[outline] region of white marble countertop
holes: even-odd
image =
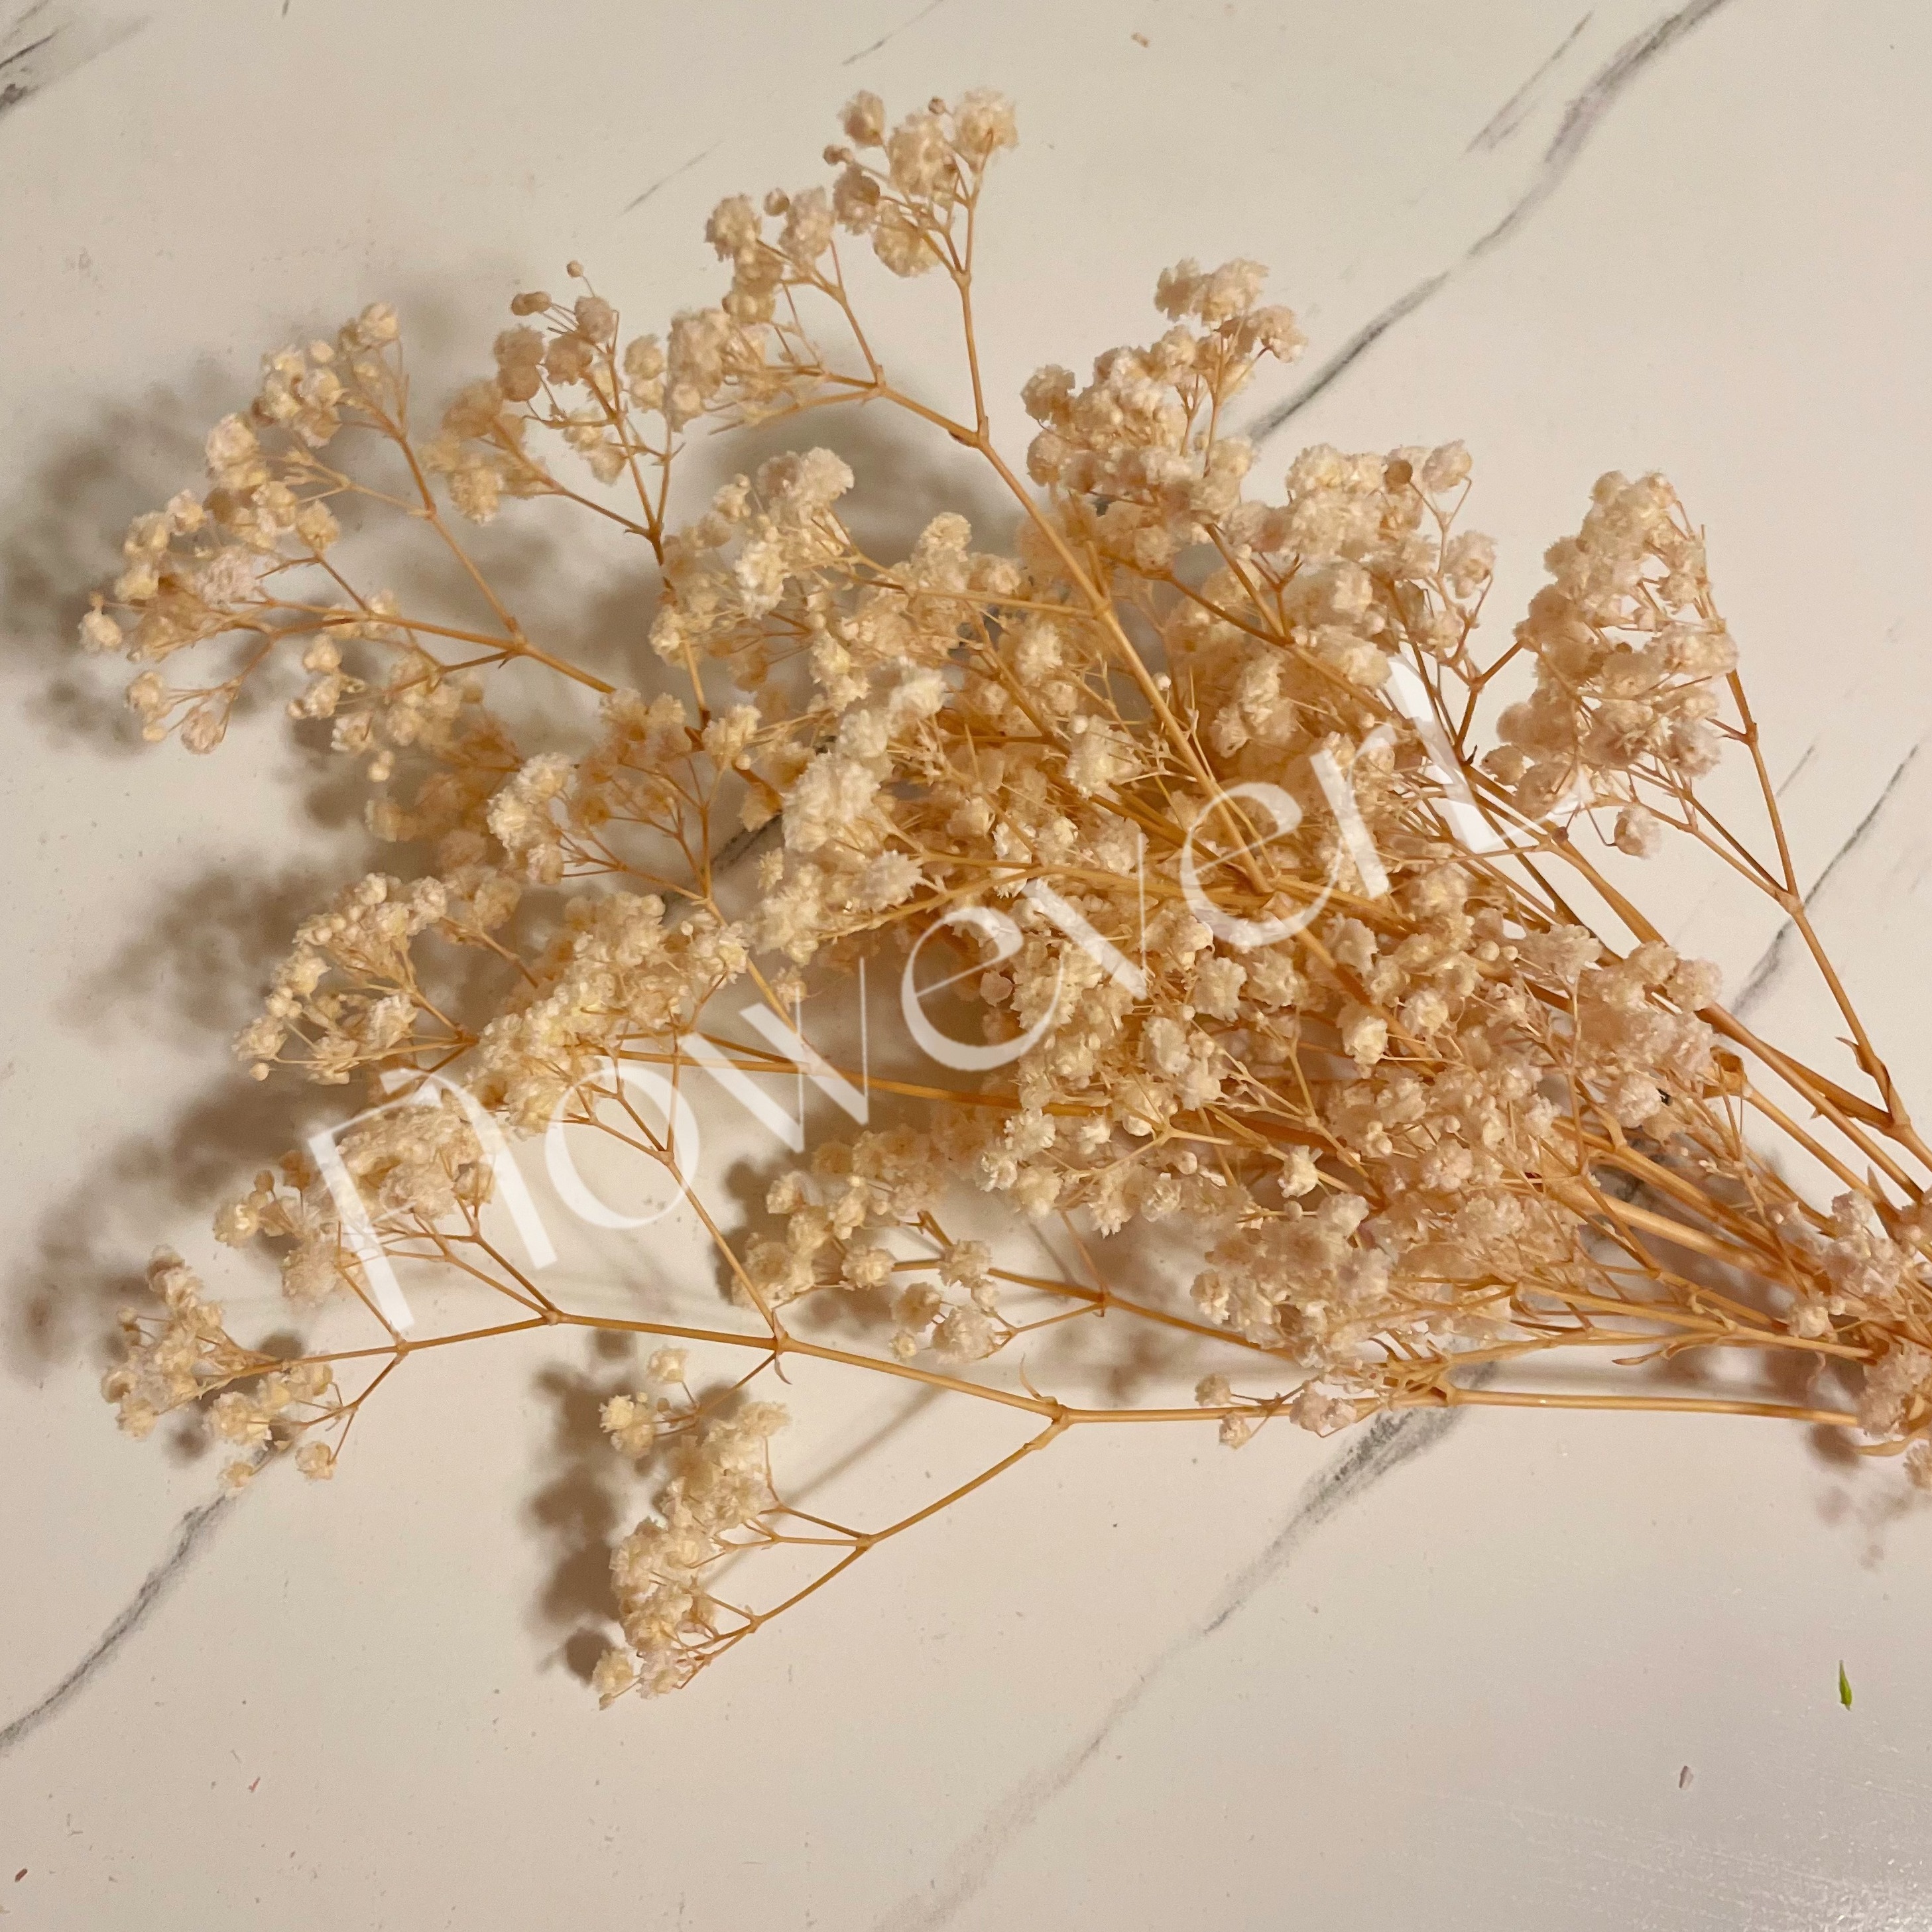
[[[1932,1094],[1923,1000],[1932,717],[1927,322],[1932,310],[1932,13],[1906,0],[1477,0],[1244,1],[843,0],[838,5],[330,0],[42,0],[0,16],[0,845],[7,894],[0,1037],[0,1211],[8,1238],[0,1376],[0,1912],[21,1927],[1399,1927],[1893,1931],[1932,1924],[1932,1682],[1924,1640],[1932,1516],[1789,1430],[1694,1418],[1487,1414],[1322,1442],[1272,1430],[1237,1457],[1192,1439],[1082,1441],[928,1526],[676,1698],[598,1714],[566,1656],[596,1586],[598,1538],[534,1350],[452,1368],[370,1423],[332,1490],[273,1481],[213,1510],[212,1468],[125,1443],[94,1392],[100,1320],[157,1239],[206,1258],[208,1204],[284,1142],[288,1100],[235,1076],[224,1042],[292,918],[358,862],[359,836],[325,812],[268,724],[204,762],[130,748],[112,694],[68,641],[127,518],[193,477],[200,430],[247,394],[260,350],[386,296],[452,374],[482,349],[508,291],[580,255],[638,308],[668,314],[716,278],[698,230],[719,195],[808,176],[836,107],[860,85],[899,105],[980,83],[1017,98],[1024,140],[997,186],[986,330],[994,392],[1141,330],[1154,272],[1181,254],[1266,260],[1313,346],[1264,397],[1269,467],[1308,440],[1367,449],[1462,436],[1478,457],[1473,519],[1502,544],[1499,608],[1518,605],[1601,470],[1663,468],[1702,521],[1823,923],[1909,1090]],[[1829,1033],[1760,922],[1706,900],[1690,876],[1662,883],[1678,936],[1787,1034]]]

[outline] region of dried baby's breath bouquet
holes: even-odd
[[[654,1339],[646,1366],[602,1409],[610,1445],[653,1484],[654,1510],[614,1552],[614,1608],[625,1637],[595,1671],[602,1696],[669,1689],[885,1541],[1077,1428],[1204,1421],[1234,1446],[1276,1418],[1323,1435],[1384,1412],[1476,1404],[1702,1410],[1837,1426],[1932,1483],[1932,1160],[1808,921],[1698,530],[1661,478],[1606,476],[1506,645],[1478,646],[1493,547],[1456,526],[1471,468],[1461,446],[1296,458],[1277,500],[1248,491],[1254,452],[1229,417],[1256,368],[1303,346],[1252,262],[1162,273],[1157,339],[1031,379],[1025,477],[996,448],[974,332],[976,235],[989,165],[1016,138],[1009,106],[983,93],[888,121],[865,93],[845,109],[830,186],[722,202],[706,232],[732,278],[720,302],[633,336],[603,296],[519,295],[495,367],[421,431],[391,309],[270,358],[258,398],[208,438],[212,488],[140,519],[83,636],[141,667],[128,694],[149,736],[211,750],[250,682],[307,673],[290,706],[367,772],[370,829],[410,854],[304,921],[239,1050],[254,1071],[368,1087],[362,1112],[286,1155],[217,1217],[224,1242],[274,1244],[293,1300],[371,1327],[299,1354],[240,1344],[187,1265],[164,1253],[106,1390],[132,1434],[189,1408],[235,1449],[231,1485],[281,1455],[326,1478],[362,1405],[415,1353],[561,1326]],[[805,1510],[783,1473],[777,1386],[833,1368],[1009,1410],[1024,1435],[990,1468],[898,1518],[860,1528]],[[1672,836],[1769,896],[1817,965],[1849,1035],[1843,1084],[1756,1036],[1720,1005],[1714,969],[1678,956],[1616,880]],[[640,1244],[619,1312],[572,1306],[546,1287],[544,1219],[517,1165],[536,1141],[620,1148],[716,1245],[716,1312],[681,1311]],[[471,528],[514,513],[582,515],[655,562],[614,685],[521,620]],[[961,514],[933,517],[903,556],[874,556],[856,536],[853,470],[798,434],[822,412],[862,406],[908,424],[998,490],[1006,547],[982,549]],[[894,380],[847,279],[857,246],[956,293],[964,406],[951,412]],[[762,1215],[708,1188],[685,1156],[698,1091],[761,1118],[801,1156],[769,1173]],[[1193,1400],[1076,1400],[1124,1332],[1180,1350]],[[498,674],[578,705],[581,735],[566,750],[519,745]],[[670,477],[727,431],[767,452],[679,517]],[[433,1267],[493,1305],[420,1333],[403,1285]],[[400,572],[399,532],[441,560],[421,596],[374,588],[347,559],[362,545]],[[838,1057],[868,966],[904,1052]],[[1720,820],[1708,799],[1720,760],[1748,779],[1760,834]],[[808,1141],[775,1076],[830,1096],[850,1118]],[[777,1591],[740,1590],[737,1559],[756,1550],[795,1565]],[[566,1200],[595,1207],[569,1156],[550,1164]]]

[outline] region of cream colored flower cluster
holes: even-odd
[[[1237,1445],[1277,1415],[1319,1434],[1407,1407],[1575,1401],[1778,1414],[1852,1428],[1932,1480],[1932,1161],[1804,911],[1697,530],[1662,478],[1605,477],[1508,646],[1484,654],[1494,545],[1459,524],[1472,471],[1462,446],[1304,452],[1273,472],[1234,422],[1240,400],[1303,346],[1255,263],[1177,264],[1155,284],[1162,333],[1026,384],[1030,447],[1008,460],[974,335],[974,242],[991,161],[1015,140],[1011,109],[982,94],[889,119],[866,94],[846,108],[829,185],[722,202],[706,232],[731,278],[721,301],[637,334],[573,263],[580,295],[520,295],[485,376],[418,442],[389,311],[271,361],[254,406],[210,437],[211,489],[135,524],[121,578],[82,628],[142,665],[227,646],[232,665],[178,687],[142,669],[129,694],[149,734],[212,743],[247,678],[300,664],[292,710],[365,764],[375,834],[419,849],[304,923],[239,1051],[252,1069],[374,1084],[331,1163],[292,1155],[221,1214],[223,1239],[278,1242],[291,1294],[358,1297],[407,1356],[375,1262],[449,1266],[514,1304],[475,1339],[574,1324],[658,1337],[646,1388],[606,1404],[610,1438],[663,1481],[613,1571],[622,1648],[598,1669],[600,1694],[673,1688],[765,1620],[717,1598],[716,1570],[749,1547],[827,1546],[836,1570],[1078,1424],[1203,1418]],[[862,1076],[782,1042],[849,1003],[863,965],[889,988],[924,1063],[872,1084],[880,1118],[776,1163],[760,1218],[677,1174],[719,1250],[725,1327],[679,1326],[640,1278],[634,1316],[574,1312],[488,1236],[500,1178],[490,1132],[611,1131],[644,1162],[676,1168],[676,1148],[628,1099],[633,1079]],[[747,1388],[798,1353],[1000,1405],[1040,1432],[963,1489],[884,1529],[844,1531],[784,1504],[768,1456],[782,1414]],[[1669,830],[1768,894],[1816,960],[1854,1047],[1830,1076],[1753,1035],[1630,902],[1618,856],[1652,853]],[[640,541],[655,566],[637,649],[617,664],[577,664],[513,608],[472,530],[539,496]],[[307,1371],[246,1357],[170,1268],[157,1279],[170,1312],[110,1388],[136,1433],[171,1406],[208,1406],[216,1432],[262,1453],[296,1442],[289,1413],[352,1414]],[[809,432],[840,404],[865,404],[985,469],[1016,527],[1008,538],[941,509],[898,556],[873,556],[854,535],[850,505],[880,487]],[[860,314],[866,250],[895,277],[931,272],[957,294],[966,411],[902,388]],[[1090,1406],[1038,1386],[1016,1358],[1049,1325],[1068,1376],[1124,1321],[1218,1362],[1187,1403]],[[1589,1364],[1634,1357],[1814,1365],[1815,1398],[1727,1376],[1557,1395],[1510,1375],[1568,1351]],[[356,587],[356,538],[400,507],[461,596]],[[582,706],[575,743],[526,753],[489,682],[511,667]],[[758,422],[764,457],[686,505],[670,484],[689,440]],[[1714,815],[1698,783],[1736,746],[1763,782],[1756,843]],[[1065,1275],[1023,1265],[1040,1233],[1068,1238],[1084,1265]],[[1826,1204],[1798,1186],[1779,1145],[1832,1177]],[[1134,1292],[1136,1258],[1159,1252],[1166,1287]],[[753,1358],[714,1383],[686,1354]],[[335,453],[353,425],[382,478]]]
[[[282,1362],[237,1346],[226,1334],[221,1306],[204,1300],[201,1280],[171,1252],[158,1250],[148,1268],[147,1286],[165,1311],[158,1318],[129,1308],[120,1317],[126,1358],[103,1378],[102,1393],[116,1407],[121,1428],[139,1440],[151,1433],[164,1414],[182,1409],[203,1411],[213,1437],[241,1453],[223,1468],[222,1482],[231,1492],[247,1486],[267,1454],[292,1451],[296,1466],[310,1478],[326,1479],[334,1473],[334,1450],[318,1432],[346,1418],[328,1365],[316,1361]]]
[[[1627,800],[1617,821],[1616,844],[1636,856],[1657,850],[1663,826],[1644,801],[1646,787],[1676,806],[1718,764],[1724,741],[1712,723],[1724,706],[1724,680],[1737,666],[1737,650],[1713,604],[1702,543],[1661,478],[1630,481],[1614,472],[1600,479],[1580,532],[1552,548],[1546,560],[1553,580],[1537,596],[1516,638],[1536,659],[1537,689],[1500,720],[1505,744],[1489,756],[1489,768],[1512,788],[1521,809],[1539,818],[1580,786],[1588,804]]]
[[[706,1587],[706,1575],[725,1558],[758,1546],[760,1532],[781,1507],[770,1477],[767,1444],[787,1420],[779,1405],[756,1401],[704,1425],[683,1448],[675,1472],[658,1496],[658,1516],[641,1524],[616,1547],[611,1564],[619,1618],[633,1655],[614,1648],[598,1665],[594,1684],[604,1704],[635,1686],[653,1694],[680,1688],[746,1619],[721,1606]],[[626,1420],[613,1422],[607,1409],[606,1426],[627,1450]]]

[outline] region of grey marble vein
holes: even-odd
[[[840,64],[844,67],[849,67],[882,48],[890,41],[946,3],[946,0],[927,0],[927,3],[915,13],[870,44],[845,58]]]
[[[83,20],[52,0],[34,0],[0,29],[0,116],[3,116],[139,32],[146,22],[140,18],[112,22]]]
[[[1336,353],[1328,359],[1293,396],[1258,418],[1246,432],[1250,441],[1257,445],[1276,431],[1327,390],[1374,345],[1390,328],[1413,313],[1450,281],[1456,271],[1452,268],[1439,272],[1413,286],[1349,338]]]
[[[710,157],[723,144],[722,140],[714,142],[658,178],[630,201],[620,212],[627,214],[648,201],[662,188],[690,171]]]
[[[1568,173],[1612,106],[1643,70],[1731,0],[1690,0],[1626,42],[1568,103],[1528,184],[1499,219],[1475,239],[1454,262],[1423,278],[1358,331],[1291,396],[1260,416],[1244,432],[1257,444],[1279,430],[1325,391],[1395,324],[1414,312],[1465,270],[1501,245],[1547,200]],[[1592,16],[1586,14],[1556,50],[1510,98],[1475,138],[1467,153],[1500,146],[1516,131],[1540,82],[1568,52]]]
[[[1817,751],[1820,740],[1815,737],[1807,747],[1785,778],[1776,788],[1776,795],[1780,800],[1808,766]]]
[[[1916,743],[1892,774],[1877,799],[1802,897],[1807,910],[1816,904],[1841,864],[1862,844],[1888,806],[1918,757],[1923,745]],[[1798,936],[1795,922],[1786,920],[1754,965],[1730,1010],[1738,1019],[1744,1019],[1771,989],[1790,962],[1792,944]]]
[[[1510,98],[1471,141],[1465,153],[1494,150],[1502,146],[1520,130],[1544,83],[1594,19],[1594,11],[1583,14],[1567,37]]]
[[[1443,1410],[1379,1416],[1307,1482],[1291,1513],[1264,1548],[1229,1582],[1208,1615],[1147,1665],[1086,1734],[1057,1760],[1018,1785],[986,1815],[976,1831],[953,1854],[944,1870],[877,1922],[874,1932],[936,1932],[982,1892],[1006,1852],[1049,1802],[1069,1786],[1161,1677],[1221,1629],[1285,1568],[1306,1540],[1347,1504],[1409,1461],[1438,1444],[1461,1419],[1464,1411]]]
[[[1496,224],[1475,242],[1459,267],[1476,259],[1503,240],[1555,190],[1613,104],[1642,70],[1728,4],[1731,0],[1689,0],[1689,3],[1666,14],[1624,44],[1568,104],[1528,189]]]
[[[32,40],[15,52],[0,58],[0,74],[20,69],[20,64],[30,61],[33,56],[52,44],[56,35],[51,31]],[[27,95],[22,82],[10,79],[0,91],[0,108],[13,106]]]
[[[0,1755],[6,1754],[56,1714],[100,1671],[128,1638],[146,1622],[171,1584],[183,1571],[224,1516],[234,1498],[221,1496],[188,1512],[178,1523],[174,1543],[166,1555],[150,1571],[131,1599],[114,1618],[87,1653],[53,1686],[31,1706],[0,1729]]]

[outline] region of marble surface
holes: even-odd
[[[1237,1457],[1190,1437],[1075,1441],[889,1551],[677,1699],[598,1717],[569,1663],[604,1524],[568,1480],[567,1352],[448,1364],[369,1425],[332,1491],[276,1482],[212,1507],[212,1467],[120,1441],[93,1390],[100,1319],[156,1238],[208,1255],[207,1203],[286,1134],[290,1102],[230,1076],[222,1044],[281,931],[361,854],[358,837],[265,722],[206,763],[139,750],[68,638],[125,519],[190,476],[200,428],[245,393],[260,350],[386,295],[451,374],[476,352],[506,292],[580,255],[637,310],[670,310],[711,286],[702,217],[721,194],[808,177],[833,110],[861,84],[898,105],[980,82],[1017,97],[1024,142],[999,183],[986,275],[992,388],[1140,331],[1154,271],[1182,253],[1267,260],[1314,347],[1252,406],[1269,467],[1305,440],[1370,448],[1464,436],[1478,459],[1473,520],[1503,545],[1496,608],[1518,605],[1600,470],[1663,467],[1703,522],[1823,924],[1908,1092],[1932,1095],[1923,1006],[1932,649],[1926,591],[1932,15],[1911,0],[1474,1],[1148,0],[839,0],[837,4],[184,0],[143,10],[44,0],[0,16],[0,1221],[8,1236],[0,1385],[0,1912],[22,1927],[645,1927],[1385,1926],[1899,1932],[1932,1924],[1932,1681],[1923,1642],[1932,1514],[1898,1510],[1892,1484],[1775,1426],[1570,1414],[1384,1424],[1335,1444],[1272,1430]],[[1766,1030],[1808,1040],[1831,1030],[1775,930],[1684,873],[1657,882],[1682,943],[1716,958]],[[940,1458],[946,1424],[919,1413],[884,1418]]]

